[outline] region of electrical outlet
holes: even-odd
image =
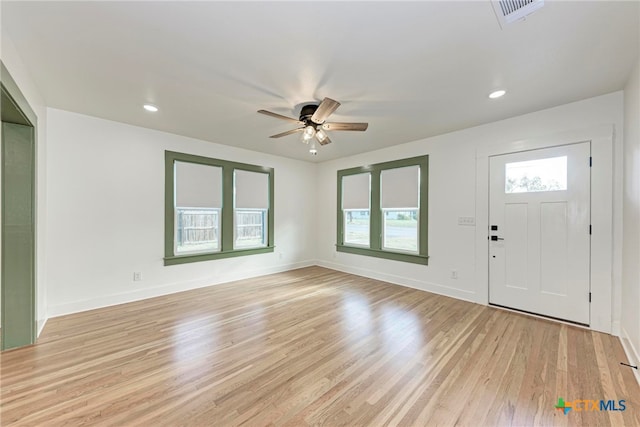
[[[140,281],[142,280],[141,276],[141,272],[134,272],[133,275],[133,281]]]
[[[458,279],[458,271],[456,269],[452,269],[454,270],[451,270],[451,279]]]
[[[458,225],[471,226],[475,226],[475,218],[473,217],[458,217]]]

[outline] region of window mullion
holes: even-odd
[[[234,237],[233,233],[234,229],[234,185],[233,181],[234,177],[234,167],[226,165],[223,168],[223,199],[221,225],[221,251],[233,251],[233,241]]]
[[[370,245],[371,249],[376,249],[380,250],[382,246],[382,216],[380,200],[380,170],[372,170],[371,173],[370,218]]]

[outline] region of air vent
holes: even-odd
[[[524,20],[526,17],[540,8],[544,5],[544,0],[492,0],[492,4],[500,25],[504,29],[509,24],[513,23],[520,20]]]

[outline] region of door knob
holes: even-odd
[[[491,240],[493,241],[504,240],[504,238],[501,238],[497,236],[490,236]]]

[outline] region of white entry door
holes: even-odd
[[[590,142],[575,144],[490,157],[490,200],[489,263],[490,303],[588,325],[590,318]]]

